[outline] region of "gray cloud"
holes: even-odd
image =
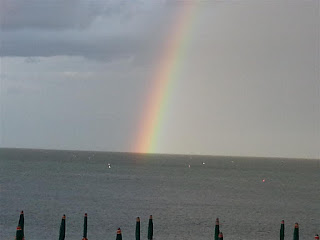
[[[99,6],[90,8],[85,1],[73,2],[78,12],[84,12],[83,17],[68,5],[69,10],[64,12],[57,6],[50,10],[41,1],[28,1],[34,8],[20,9],[19,15],[8,16],[10,12],[3,10],[4,3],[11,6],[11,1],[0,0],[2,13],[6,14],[6,25],[2,24],[1,39],[1,91],[0,100],[2,126],[0,130],[0,146],[109,150],[116,151],[130,151],[140,132],[140,122],[148,110],[149,96],[159,79],[154,77],[166,59],[166,43],[170,42],[176,22],[183,15],[185,8],[181,8],[181,4],[199,3],[191,27],[187,26],[182,48],[176,64],[178,70],[169,79],[170,90],[158,140],[156,151],[165,153],[188,153],[301,157],[319,157],[320,134],[319,65],[319,1],[231,1],[197,0],[89,1]],[[42,7],[46,14],[38,13]],[[33,6],[37,3],[43,6]]]
[[[26,63],[39,63],[40,61],[40,59],[35,57],[27,57],[25,60]]]

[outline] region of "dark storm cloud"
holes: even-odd
[[[147,30],[152,20],[146,21],[146,17],[150,17],[151,12],[153,14],[161,2],[155,4],[151,4],[147,1],[121,1],[117,0],[101,1],[80,1],[76,0],[64,1],[60,0],[54,1],[42,1],[36,0],[30,1],[4,0],[0,0],[1,32],[1,47],[0,56],[47,57],[60,55],[73,56],[81,56],[92,59],[103,60],[132,57],[139,52],[149,52],[147,43],[155,36]]]
[[[63,28],[86,27],[92,21],[98,12],[94,5],[84,4],[83,2],[75,0],[65,1],[60,0],[54,1],[29,1],[7,0],[0,0],[1,8],[0,7],[1,24],[2,30],[15,30],[23,28],[40,28],[46,29],[51,28],[65,29]]]
[[[110,59],[128,57],[134,55],[137,51],[141,51],[142,45],[141,41],[132,37],[130,39],[123,36],[99,36],[93,39],[92,39],[85,33],[76,34],[59,32],[36,31],[32,32],[28,31],[20,31],[14,32],[6,33],[1,41],[2,47],[1,56],[17,56],[28,57],[39,56],[46,57],[62,55],[75,56],[81,56],[101,60],[108,60]]]
[[[93,22],[96,17],[104,15],[111,16],[115,15],[119,17],[126,18],[134,15],[139,11],[143,11],[148,5],[143,1],[108,0],[104,1],[96,0],[91,1],[77,0],[58,0],[52,1],[32,0],[28,1],[12,0],[0,0],[0,15],[2,29],[7,31],[27,28],[46,29],[44,30],[76,28],[80,29],[88,27]]]

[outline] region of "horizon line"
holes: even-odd
[[[197,153],[199,154],[178,153],[143,153],[139,152],[119,151],[95,150],[89,150],[69,149],[65,149],[43,148],[37,148],[15,147],[0,147],[0,151],[1,149],[10,150],[15,150],[46,151],[59,151],[70,152],[74,151],[81,152],[87,152],[108,153],[126,153],[130,154],[147,155],[167,155],[188,156],[202,156],[217,157],[221,157],[242,158],[250,158],[271,159],[279,159],[298,160],[320,160],[320,155],[319,158],[293,157],[287,157],[269,156],[265,156],[243,155],[221,155],[203,154]]]

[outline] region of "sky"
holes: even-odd
[[[320,158],[320,108],[319,45],[320,13],[318,0],[267,1],[247,0],[222,1],[208,0],[94,0],[90,1],[78,0],[32,0],[28,1],[10,0],[0,0],[0,147],[86,150],[190,154],[308,158]],[[158,90],[158,103],[152,104]],[[156,121],[149,124],[148,114]],[[143,147],[136,147],[144,141],[149,142]]]

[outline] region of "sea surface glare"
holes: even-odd
[[[141,239],[147,239],[147,227],[149,215],[154,215],[154,240],[212,240],[214,235],[214,226],[216,217],[220,217],[220,227],[225,239],[262,240],[279,239],[281,219],[285,220],[285,239],[292,239],[294,223],[299,222],[301,240],[313,239],[315,233],[320,233],[320,175],[319,160],[307,160],[197,156],[177,155],[151,155],[119,153],[31,150],[14,150],[0,149],[0,240],[10,240],[14,239],[21,209],[25,214],[25,240],[47,240],[58,239],[61,216],[66,213],[66,240],[82,240],[84,212],[88,212],[88,239],[115,239],[117,228],[121,228],[124,240],[135,239],[135,220],[138,215],[141,220]]]

